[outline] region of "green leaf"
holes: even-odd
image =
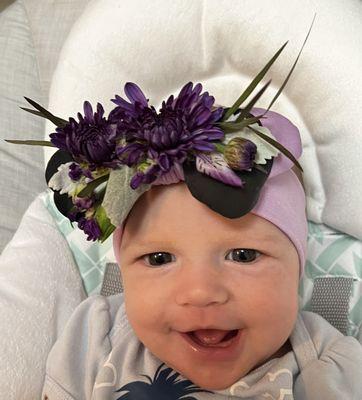
[[[286,85],[289,79],[293,72],[301,54],[304,47],[308,38],[315,20],[316,15],[315,13],[310,27],[302,46],[294,63],[292,67],[284,81],[282,85],[272,100],[264,114],[268,111],[269,111],[272,106],[279,96]]]
[[[109,174],[105,175],[104,175],[94,180],[87,184],[87,185],[84,189],[79,192],[77,196],[80,197],[88,197],[93,193],[94,189],[104,182],[108,180],[109,176]]]
[[[110,224],[108,228],[105,232],[101,237],[100,239],[102,244],[112,233],[113,233],[116,228],[116,227]]]
[[[235,122],[239,122],[241,121],[248,116],[249,116],[251,110],[255,104],[259,99],[265,91],[271,82],[271,80],[269,80],[261,89],[250,101],[246,106],[244,109],[243,108],[239,114],[239,115],[235,121]]]
[[[137,189],[133,190],[130,186],[130,183],[135,173],[134,167],[123,166],[122,168],[111,170],[108,182],[107,183],[106,192],[102,204],[113,225],[117,226],[123,223],[135,203],[142,194],[151,188],[151,184],[146,184],[140,185]]]
[[[22,141],[24,140],[15,140],[3,139],[7,142],[15,144],[20,144],[37,146],[41,146],[56,147],[54,144],[49,141],[28,140]]]
[[[102,232],[102,234],[100,238],[102,244],[108,237],[109,237],[116,228],[110,221],[103,206],[99,205],[94,216]]]
[[[267,141],[267,142],[275,147],[280,151],[287,157],[303,172],[303,170],[299,163],[295,158],[292,153],[291,153],[282,145],[281,144],[270,137],[259,131],[250,126],[249,125],[249,129],[250,129],[263,139]]]
[[[287,45],[288,41],[283,44],[283,45],[275,54],[271,59],[252,81],[246,89],[237,100],[225,114],[221,121],[223,121],[227,120],[239,107],[248,97],[258,84],[263,78],[272,65],[278,57],[285,47]]]
[[[225,153],[224,152],[226,145],[225,145],[221,143],[215,142],[212,144],[214,144],[217,151],[221,153]]]
[[[55,116],[43,107],[31,99],[24,96],[24,97],[32,106],[38,110],[39,110],[39,114],[35,114],[46,118],[52,122],[58,127],[64,127],[69,122],[61,118]],[[25,108],[19,107],[26,111],[31,112],[34,114],[36,113],[32,110]]]
[[[254,117],[245,119],[241,122],[234,122],[236,121],[230,122],[218,122],[214,124],[218,126],[226,133],[230,133],[233,132],[238,131],[246,127],[250,124],[252,124],[258,122],[261,116],[258,116]]]

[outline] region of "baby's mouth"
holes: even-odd
[[[246,335],[246,329],[227,330],[209,329],[198,329],[198,330],[183,332],[179,332],[179,334],[186,343],[185,351],[192,357],[196,357],[206,362],[234,362],[239,358],[241,353],[242,353]]]
[[[189,338],[199,345],[209,347],[225,347],[229,346],[233,338],[238,334],[238,330],[231,330],[229,331],[213,329],[199,329],[199,330],[187,332]]]

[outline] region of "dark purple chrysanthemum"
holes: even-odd
[[[91,171],[100,166],[114,168],[119,164],[115,150],[116,146],[117,132],[116,124],[112,123],[103,116],[104,110],[101,104],[97,102],[97,112],[93,113],[92,105],[88,101],[84,101],[84,117],[78,112],[79,123],[73,117],[69,118],[69,123],[63,127],[57,127],[55,133],[50,134],[51,142],[58,148],[69,152],[77,163],[84,162],[89,164]]]
[[[136,84],[129,82],[125,86],[125,93],[131,103],[118,96],[111,100],[118,106],[109,115],[110,121],[117,123],[117,131],[125,138],[126,143],[117,147],[116,152],[121,162],[129,166],[134,166],[147,160],[157,163],[149,168],[138,173],[132,182],[133,189],[144,183],[151,183],[161,174],[165,174],[176,164],[182,164],[189,152],[210,152],[215,150],[215,146],[212,142],[223,138],[225,133],[219,128],[212,125],[221,118],[223,110],[221,107],[211,111],[215,98],[206,92],[201,95],[202,86],[200,82],[194,87],[191,81],[183,87],[177,97],[170,96],[167,101],[163,101],[161,109],[158,114],[153,106],[148,107],[148,101],[142,91]]]
[[[229,141],[225,148],[224,153],[224,157],[228,164],[232,169],[241,171],[244,170],[250,170],[253,166],[257,150],[257,146],[253,142],[249,140],[244,138],[236,137]]]

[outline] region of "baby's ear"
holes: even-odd
[[[268,111],[265,115],[265,117],[261,119],[261,122],[264,127],[268,128],[277,141],[281,144],[298,160],[302,153],[302,144],[300,134],[298,128],[288,119],[279,113],[272,111]],[[293,161],[291,160],[282,153],[280,153],[274,160],[273,166],[269,176],[271,178],[284,172],[291,169],[294,165]],[[253,108],[251,111],[253,115],[258,115],[263,114],[267,110],[260,108]]]

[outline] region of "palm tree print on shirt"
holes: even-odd
[[[188,395],[190,394],[200,392],[205,392],[214,394],[213,392],[199,388],[193,384],[190,380],[176,380],[180,374],[176,371],[172,376],[167,376],[173,371],[171,368],[167,368],[162,371],[160,371],[164,363],[163,363],[158,367],[153,380],[147,375],[142,375],[150,381],[150,384],[142,381],[136,381],[126,384],[115,392],[127,391],[129,392],[116,399],[118,400],[197,400],[197,398]]]

